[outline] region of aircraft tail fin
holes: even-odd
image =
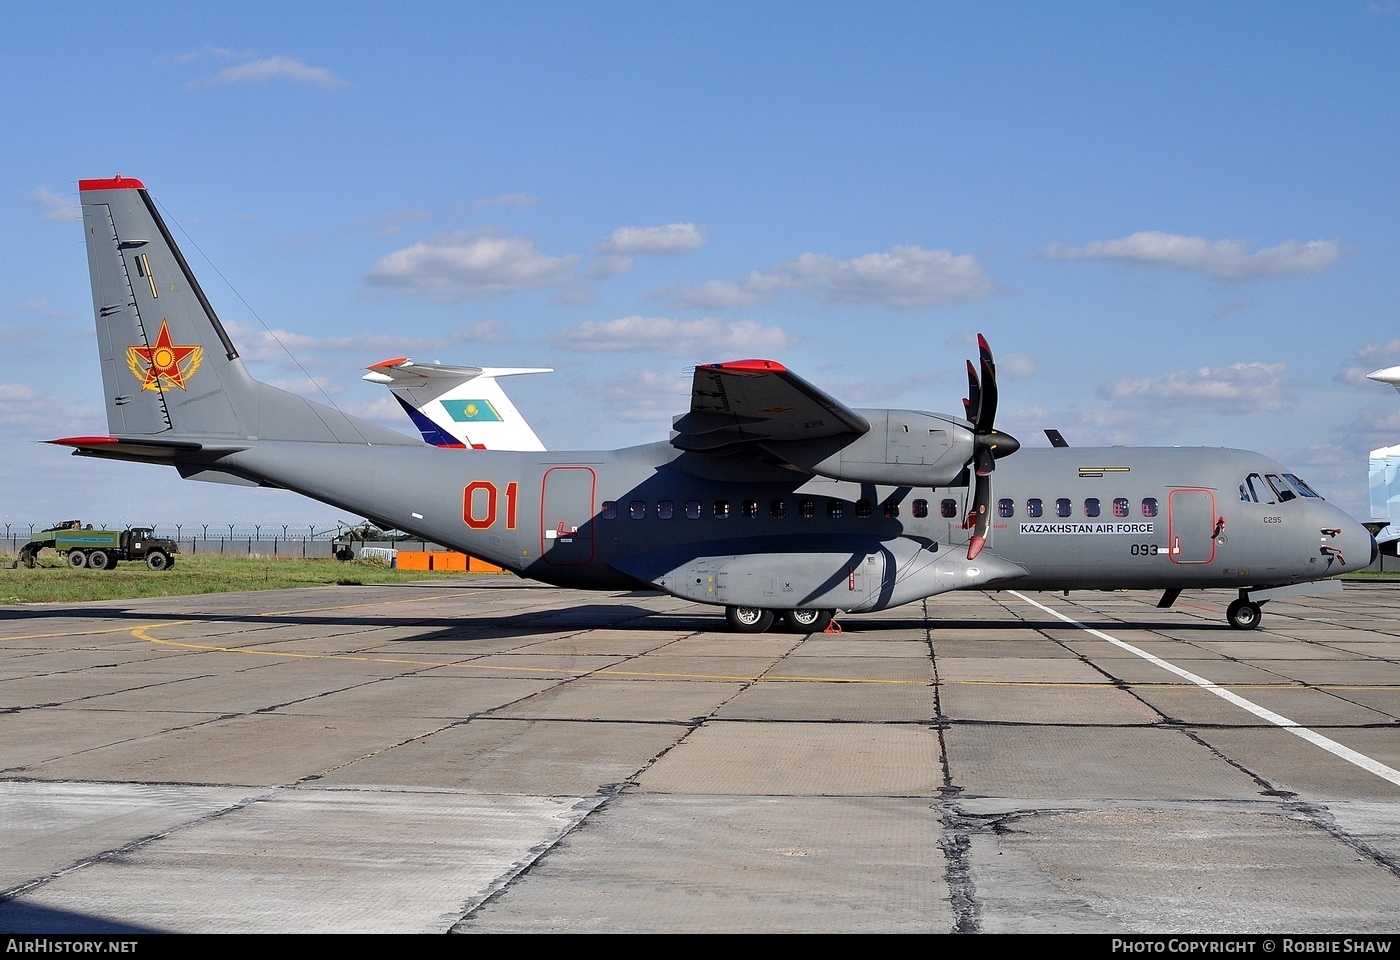
[[[415,443],[409,437],[259,382],[247,372],[234,345],[139,179],[117,178],[79,181],[109,432],[128,453],[140,449],[137,440],[178,460],[185,442],[231,445],[269,439],[290,439],[342,443]],[[90,453],[117,452],[108,444],[70,444]]]
[[[416,363],[405,356],[372,364],[362,379],[387,386],[428,443],[438,446],[495,450],[541,451],[546,448],[498,383],[497,378],[523,374],[552,372],[552,368],[495,368]]]

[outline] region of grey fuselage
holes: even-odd
[[[918,488],[860,484],[801,475],[787,468],[734,464],[680,452],[664,442],[605,452],[528,453],[444,450],[428,447],[323,445],[310,456],[306,444],[265,442],[222,459],[224,466],[371,517],[385,526],[407,530],[549,584],[602,589],[654,586],[699,602],[738,603],[734,590],[701,590],[665,577],[709,558],[766,557],[774,580],[784,579],[784,557],[846,557],[862,577],[858,590],[849,571],[841,591],[842,562],[826,560],[785,596],[777,584],[773,607],[822,603],[842,610],[873,610],[918,598],[894,589],[913,557],[965,554],[970,487]],[[1312,581],[1369,563],[1370,535],[1343,511],[1317,497],[1270,503],[1243,500],[1240,489],[1250,475],[1282,477],[1286,470],[1264,455],[1226,448],[1025,448],[999,465],[992,488],[995,517],[987,551],[1019,569],[966,586],[1006,585],[1039,590],[1272,586]],[[1098,501],[1098,516],[1086,516],[1086,502]]]

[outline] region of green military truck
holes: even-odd
[[[122,531],[85,529],[79,520],[63,521],[44,531],[20,549],[18,564],[33,569],[37,564],[37,555],[42,549],[51,548],[65,556],[68,566],[75,569],[85,567],[98,570],[110,568],[120,561],[144,561],[151,570],[165,570],[173,566],[179,548],[173,540],[152,537],[152,528],[134,527]]]

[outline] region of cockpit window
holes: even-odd
[[[1240,487],[1242,501],[1266,504],[1271,504],[1276,502],[1274,495],[1261,476],[1256,473],[1251,473]]]
[[[1324,499],[1317,493],[1305,482],[1295,475],[1291,474],[1283,474],[1284,478],[1304,497],[1309,498]]]
[[[1279,502],[1282,503],[1296,498],[1297,496],[1291,488],[1277,475],[1270,474],[1265,477],[1275,493]]]
[[[1241,501],[1265,504],[1285,503],[1299,497],[1318,499],[1324,499],[1294,474],[1265,474],[1251,473],[1239,487]]]

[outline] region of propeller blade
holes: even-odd
[[[977,419],[974,423],[979,433],[988,434],[993,432],[998,396],[994,363],[990,348],[983,336],[979,334],[978,337],[981,367],[981,382],[982,390]]]
[[[967,363],[968,387],[968,396],[963,401],[968,421],[976,427],[980,413],[981,399],[981,393],[976,369],[969,359]]]
[[[979,474],[976,480],[974,496],[973,525],[973,532],[968,544],[968,560],[974,560],[985,546],[990,530],[990,513],[991,481],[990,474]]]
[[[975,457],[975,469],[978,477],[982,477],[991,473],[995,467],[995,462],[993,450],[989,445],[978,445]]]

